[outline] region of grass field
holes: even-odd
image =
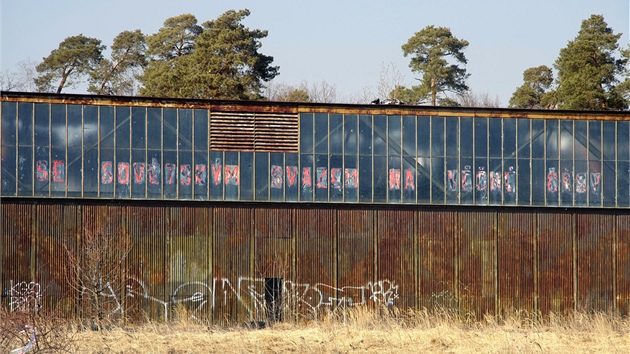
[[[630,352],[630,320],[618,316],[599,313],[592,314],[578,313],[562,317],[552,315],[540,320],[534,320],[531,316],[517,313],[499,320],[494,317],[487,317],[480,321],[472,321],[464,317],[447,313],[431,314],[425,312],[385,315],[370,311],[355,309],[342,316],[333,315],[318,321],[303,321],[296,323],[277,323],[262,329],[249,329],[241,327],[219,327],[203,325],[188,320],[169,323],[151,323],[138,326],[113,326],[107,329],[96,331],[66,324],[55,339],[66,342],[57,346],[53,352],[64,350],[75,353],[296,353],[304,352],[329,353],[359,353],[363,352],[388,353],[448,352],[463,353],[625,353]],[[11,345],[22,343],[28,338],[22,333],[18,343],[17,337],[10,341]],[[47,349],[46,344],[41,340],[39,349]],[[0,348],[4,353],[12,347]]]

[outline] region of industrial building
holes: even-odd
[[[179,305],[195,316],[221,322],[280,320],[294,314],[311,316],[354,306],[384,306],[402,309],[446,307],[477,315],[498,314],[515,309],[546,314],[582,309],[626,313],[630,310],[630,113],[386,105],[365,105],[171,99],[1,92],[1,204],[0,284],[5,295],[1,304],[15,310],[63,302],[71,308],[77,300],[65,279],[68,248],[80,256],[85,234],[129,239],[132,246],[125,262],[125,286],[122,292],[104,290],[102,295],[115,303],[110,312],[168,320]]]

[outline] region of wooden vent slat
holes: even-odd
[[[298,141],[299,131],[297,114],[224,112],[211,112],[210,119],[210,148],[215,150],[234,151],[277,152],[298,152]]]

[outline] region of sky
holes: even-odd
[[[67,37],[81,34],[99,39],[109,47],[116,35],[123,31],[139,29],[146,34],[156,33],[167,18],[186,13],[194,14],[200,23],[215,19],[228,10],[250,9],[251,13],[242,23],[251,29],[268,30],[268,36],[262,40],[261,53],[275,57],[273,65],[279,66],[279,73],[274,82],[297,86],[303,82],[313,85],[325,82],[336,87],[338,97],[349,103],[367,91],[377,93],[379,80],[384,68],[394,68],[406,86],[411,86],[420,75],[409,70],[409,57],[404,57],[401,46],[417,32],[429,25],[449,28],[455,37],[469,41],[465,52],[468,62],[465,67],[471,76],[467,82],[472,92],[498,98],[505,107],[514,91],[521,83],[524,69],[541,65],[552,66],[562,48],[577,35],[582,21],[594,14],[601,14],[615,33],[623,33],[619,44],[627,48],[629,28],[629,0],[432,0],[385,1],[359,0],[334,1],[322,0],[305,2],[292,0],[240,1],[191,0],[187,1],[146,0],[114,0],[102,1],[80,0],[1,0],[1,71],[16,70],[18,63],[28,60],[38,63]],[[63,89],[67,93],[86,93],[80,85],[75,89]]]

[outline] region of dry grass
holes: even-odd
[[[494,317],[487,317],[481,321],[473,321],[468,318],[446,312],[437,313],[417,312],[385,314],[357,308],[341,314],[330,315],[318,321],[295,323],[278,323],[263,329],[248,329],[241,327],[224,327],[200,325],[193,321],[182,320],[170,323],[151,323],[135,327],[115,327],[99,331],[80,329],[75,326],[68,327],[68,335],[76,342],[73,352],[90,353],[203,353],[214,352],[237,353],[273,353],[316,352],[320,353],[391,352],[415,353],[420,352],[493,353],[555,353],[578,352],[617,353],[630,352],[630,319],[599,313],[592,314],[578,313],[564,317],[548,316],[542,320],[537,320],[527,314],[515,313],[498,320]]]

